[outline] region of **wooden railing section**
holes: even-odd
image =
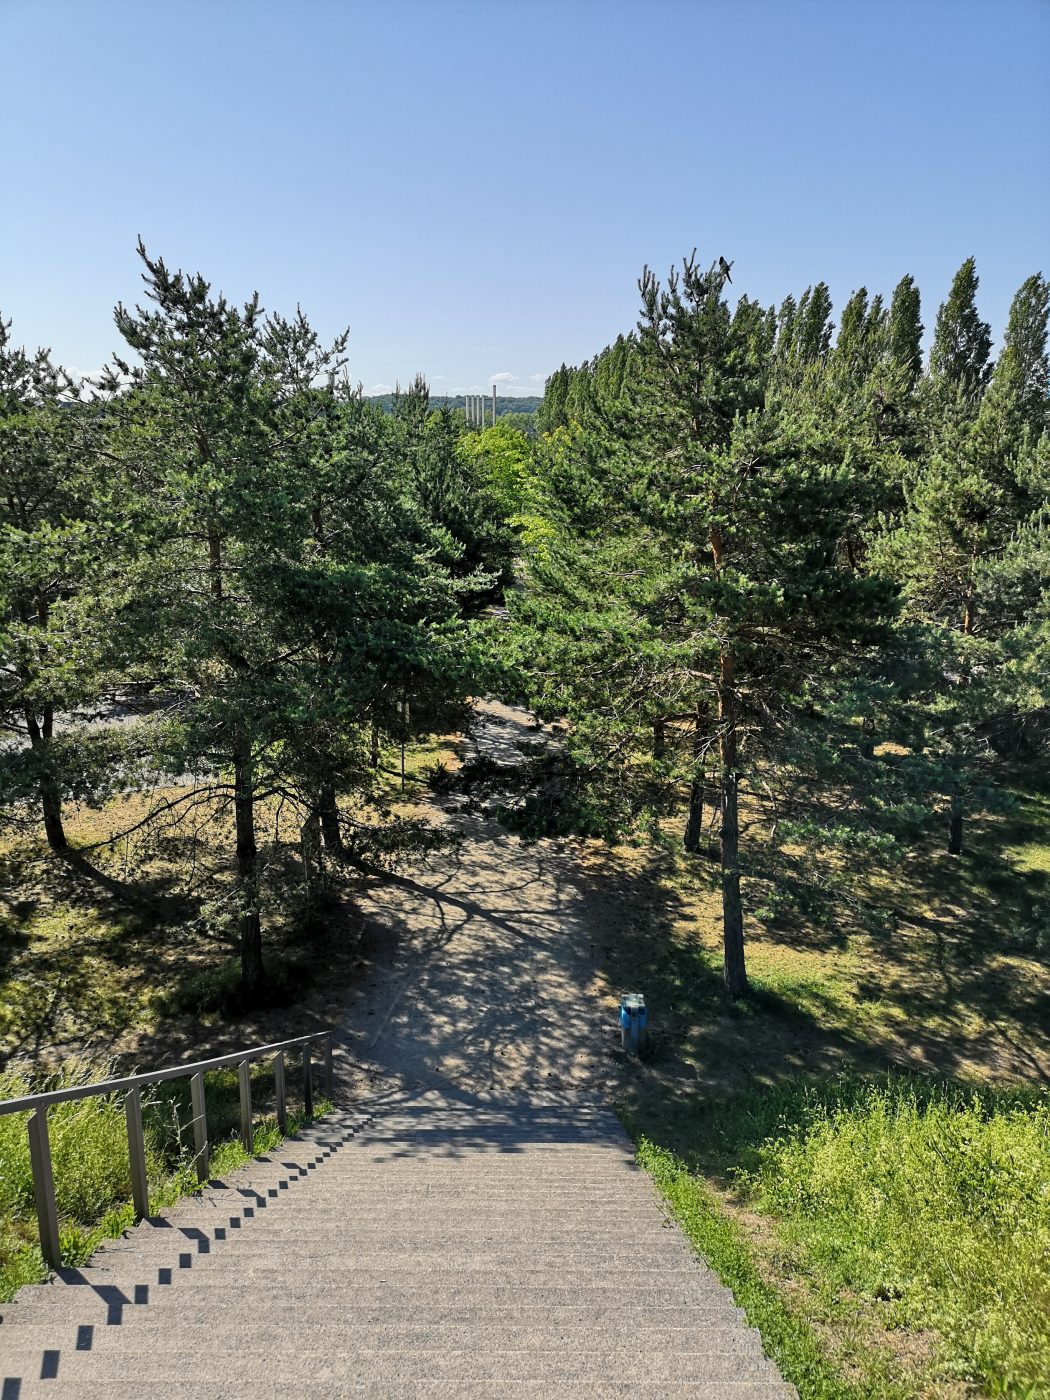
[[[190,1085],[195,1167],[199,1183],[209,1179],[210,1163],[204,1073],[236,1065],[238,1069],[240,1109],[240,1137],[247,1153],[253,1148],[253,1123],[250,1073],[253,1062],[273,1056],[277,1123],[282,1132],[287,1131],[286,1082],[286,1054],[301,1047],[304,1105],[307,1116],[313,1115],[313,1048],[322,1041],[324,1089],[329,1095],[332,1091],[333,1030],[326,1030],[193,1063],[150,1072],[0,1101],[0,1115],[29,1111],[28,1136],[41,1249],[45,1262],[53,1269],[61,1266],[61,1250],[47,1116],[50,1106],[78,1099],[124,1093],[133,1205],[137,1219],[148,1217],[149,1207],[141,1095],[143,1089],[167,1080],[189,1077]]]

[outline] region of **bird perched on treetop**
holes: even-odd
[[[726,281],[732,283],[732,279],[730,275],[730,270],[733,263],[727,262],[724,256],[719,256],[719,264],[720,270]]]

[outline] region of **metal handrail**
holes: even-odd
[[[236,1064],[238,1068],[242,1144],[249,1154],[253,1148],[253,1132],[250,1068],[252,1062],[273,1054],[277,1122],[282,1133],[287,1130],[285,1051],[302,1046],[303,1092],[305,1110],[308,1116],[313,1112],[313,1086],[311,1047],[318,1040],[324,1041],[324,1092],[332,1092],[333,1029],[327,1030],[171,1068],[0,1101],[0,1115],[29,1111],[28,1135],[41,1249],[46,1263],[56,1270],[61,1264],[61,1251],[46,1110],[54,1104],[126,1091],[125,1109],[133,1201],[137,1220],[148,1217],[149,1207],[141,1100],[142,1087],[189,1076],[195,1148],[194,1158],[199,1183],[209,1180],[210,1148],[207,1131],[204,1073]]]

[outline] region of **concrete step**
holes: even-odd
[[[76,1322],[89,1322],[118,1305],[123,1311],[155,1301],[170,1290],[189,1291],[212,1309],[240,1309],[250,1314],[253,1309],[296,1308],[305,1303],[316,1305],[319,1296],[351,1306],[359,1315],[376,1306],[399,1306],[416,1317],[425,1317],[435,1293],[431,1283],[348,1281],[345,1302],[333,1293],[329,1278],[320,1283],[315,1269],[289,1274],[275,1267],[243,1272],[233,1279],[224,1271],[173,1270],[170,1282],[140,1280],[122,1287],[113,1282],[113,1275],[103,1275],[95,1287],[77,1288],[75,1298],[58,1289],[44,1289],[32,1305],[42,1314],[55,1308],[69,1317],[73,1307]],[[506,1282],[479,1284],[468,1279],[443,1286],[442,1301],[446,1304],[483,1310],[494,1307],[606,1309],[617,1306],[625,1291],[614,1279],[607,1284],[596,1284],[591,1273],[560,1279],[558,1285]],[[633,1311],[664,1307],[686,1308],[730,1303],[732,1295],[721,1284],[698,1282],[661,1284],[652,1280],[631,1290],[630,1306]]]
[[[122,1256],[116,1250],[98,1258],[96,1266],[111,1280],[142,1277],[158,1269],[194,1270],[199,1278],[220,1269],[231,1281],[269,1271],[289,1278],[314,1272],[334,1286],[347,1287],[390,1279],[451,1282],[474,1277],[523,1281],[532,1278],[554,1282],[571,1277],[578,1279],[591,1277],[596,1282],[621,1280],[621,1289],[665,1276],[681,1283],[704,1275],[686,1255],[675,1253],[642,1261],[638,1254],[614,1257],[603,1251],[564,1250],[506,1255],[493,1248],[487,1256],[433,1251],[420,1256],[386,1253],[356,1258],[335,1251],[325,1254],[288,1250],[277,1256],[261,1242],[228,1248],[223,1243],[203,1254],[191,1249],[149,1259],[133,1254]]]
[[[492,1382],[455,1380],[388,1382],[378,1388],[371,1379],[348,1377],[336,1383],[312,1381],[308,1400],[345,1400],[356,1395],[375,1400],[537,1400],[537,1396],[549,1400],[559,1392],[545,1380]],[[189,1380],[173,1377],[166,1379],[159,1400],[297,1400],[284,1379],[239,1382],[228,1377]],[[645,1400],[798,1400],[795,1389],[782,1382],[754,1381],[698,1381],[668,1385],[644,1385]],[[76,1400],[143,1400],[142,1386],[134,1379],[118,1378],[99,1384],[78,1379],[75,1391]],[[638,1381],[620,1383],[601,1377],[586,1385],[587,1400],[639,1400]],[[56,1396],[55,1382],[44,1382],[1,1396],[0,1400],[29,1400]]]
[[[417,1239],[358,1233],[352,1223],[334,1222],[326,1229],[306,1232],[294,1229],[294,1222],[277,1224],[269,1220],[257,1222],[256,1228],[220,1226],[209,1231],[188,1226],[152,1237],[120,1238],[106,1243],[95,1259],[134,1256],[151,1259],[190,1249],[194,1253],[216,1252],[222,1245],[236,1245],[238,1255],[265,1248],[280,1258],[284,1253],[322,1258],[339,1255],[354,1269],[379,1257],[402,1256],[421,1259],[430,1256],[466,1257],[497,1252],[506,1259],[535,1258],[540,1250],[556,1260],[567,1254],[585,1255],[614,1268],[618,1263],[642,1265],[672,1256],[690,1259],[687,1247],[667,1231],[622,1230],[606,1238],[569,1231],[521,1233],[502,1239],[497,1229],[459,1231],[453,1223],[440,1233],[421,1234]]]
[[[484,1237],[487,1232],[498,1232],[509,1240],[557,1239],[576,1232],[613,1245],[628,1237],[657,1239],[678,1236],[673,1226],[648,1206],[619,1207],[604,1213],[578,1212],[564,1206],[543,1212],[524,1211],[518,1203],[507,1203],[502,1209],[452,1211],[448,1209],[397,1210],[380,1217],[351,1201],[324,1204],[311,1198],[295,1203],[295,1210],[284,1211],[283,1193],[265,1200],[278,1202],[265,1222],[268,1233],[288,1233],[298,1223],[305,1238],[322,1238],[332,1229],[352,1231],[355,1239],[425,1239],[454,1230],[457,1234]],[[143,1246],[173,1240],[202,1217],[207,1225],[211,1213],[198,1210],[159,1220],[152,1219],[127,1231],[120,1238]],[[219,1212],[211,1224],[221,1227],[228,1212]],[[508,1220],[508,1206],[512,1204],[515,1212]]]
[[[544,1258],[508,1268],[499,1262],[470,1261],[457,1270],[444,1267],[439,1261],[424,1269],[396,1263],[357,1270],[345,1262],[320,1262],[299,1258],[282,1265],[264,1253],[239,1260],[228,1255],[198,1256],[187,1254],[154,1268],[131,1260],[126,1268],[99,1267],[84,1271],[88,1287],[77,1287],[74,1295],[57,1288],[40,1290],[36,1305],[62,1304],[64,1299],[109,1296],[114,1288],[127,1294],[130,1302],[134,1288],[180,1285],[192,1277],[195,1287],[206,1288],[220,1281],[231,1290],[272,1285],[292,1294],[313,1283],[355,1297],[367,1291],[440,1289],[447,1295],[519,1288],[560,1295],[571,1288],[586,1288],[598,1295],[621,1296],[627,1293],[648,1297],[660,1288],[665,1276],[661,1270],[597,1268],[591,1260],[570,1260],[555,1268]],[[667,1268],[666,1285],[693,1296],[728,1296],[728,1291],[710,1272],[689,1265]]]
[[[594,1328],[580,1323],[498,1324],[473,1318],[457,1323],[358,1322],[310,1319],[309,1350],[322,1353],[404,1351],[412,1349],[460,1351],[483,1347],[497,1352],[579,1350],[594,1349]],[[12,1355],[31,1356],[55,1349],[63,1355],[86,1351],[102,1356],[139,1354],[148,1348],[151,1352],[194,1351],[203,1356],[232,1343],[216,1339],[215,1317],[192,1321],[180,1315],[177,1334],[162,1316],[154,1315],[131,1327],[76,1328],[59,1336],[53,1328],[26,1328],[10,1339],[0,1336],[0,1356],[6,1357],[9,1343]],[[692,1327],[641,1326],[642,1319],[624,1321],[616,1317],[601,1326],[601,1346],[620,1351],[635,1346],[643,1350],[687,1352],[691,1355],[719,1353],[761,1355],[759,1335],[740,1325],[735,1317]],[[272,1327],[237,1319],[235,1347],[264,1354],[277,1350],[296,1351],[299,1340],[292,1329],[285,1339]]]
[[[144,1390],[153,1389],[175,1377],[214,1376],[218,1370],[234,1382],[281,1372],[295,1379],[299,1394],[313,1394],[313,1384],[365,1377],[379,1390],[384,1382],[447,1380],[500,1382],[542,1379],[553,1388],[573,1384],[579,1388],[600,1380],[635,1375],[640,1384],[723,1380],[778,1381],[779,1375],[768,1359],[732,1353],[653,1352],[643,1345],[620,1350],[562,1351],[541,1352],[533,1349],[481,1352],[477,1350],[329,1351],[323,1354],[308,1349],[274,1346],[264,1353],[239,1350],[235,1337],[218,1334],[203,1357],[197,1351],[138,1351],[129,1346],[119,1357],[72,1353],[70,1358],[57,1357],[55,1380],[63,1378],[63,1360],[70,1378],[94,1383],[135,1377]]]
[[[568,1303],[557,1306],[508,1304],[485,1306],[480,1312],[478,1306],[435,1298],[425,1313],[427,1326],[534,1325],[539,1328],[582,1327],[603,1338],[609,1326],[609,1305],[590,1306]],[[119,1326],[107,1326],[104,1318],[85,1323],[29,1309],[8,1316],[0,1328],[0,1356],[5,1345],[15,1346],[17,1338],[29,1336],[43,1347],[64,1342],[87,1326],[94,1337],[106,1332],[120,1337],[125,1327],[153,1326],[153,1320],[165,1315],[146,1306],[128,1305]],[[636,1334],[650,1326],[656,1330],[716,1328],[731,1321],[747,1325],[743,1310],[723,1301],[632,1309],[627,1301],[618,1306],[617,1317]],[[420,1312],[395,1301],[360,1306],[355,1296],[349,1303],[335,1299],[319,1303],[311,1311],[312,1326],[325,1327],[384,1325],[390,1327],[420,1325]],[[214,1330],[216,1317],[210,1293],[203,1298],[180,1296],[179,1325]],[[257,1319],[263,1315],[282,1320],[290,1315],[283,1297],[257,1306]],[[149,1301],[156,1302],[155,1290]]]
[[[664,1211],[616,1121],[603,1108],[451,1105],[430,1094],[425,1100],[386,1106],[370,1123],[338,1112],[254,1163],[104,1247],[85,1270],[67,1271],[51,1286],[26,1289],[0,1313],[0,1400],[145,1400],[298,1400],[359,1395],[430,1400],[639,1395],[701,1400],[789,1400],[795,1393],[783,1384],[730,1293],[696,1257]]]

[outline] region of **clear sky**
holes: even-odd
[[[1030,272],[1050,272],[1050,0],[647,0],[425,0],[133,0],[0,0],[0,310],[21,342],[50,345],[61,363],[92,371],[118,346],[111,306],[138,295],[137,235],[171,264],[201,271],[237,300],[259,289],[265,307],[290,312],[298,302],[325,335],[350,325],[350,373],[374,393],[423,370],[436,393],[485,389],[495,378],[506,392],[538,392],[551,369],[593,354],[637,319],[637,278],[645,262],[662,271],[692,248],[733,259],[735,287],[770,303],[825,278],[837,307],[859,285],[887,293],[905,272],[918,278],[928,328],[961,260],[977,256],[982,312],[1000,334],[1012,292]]]

